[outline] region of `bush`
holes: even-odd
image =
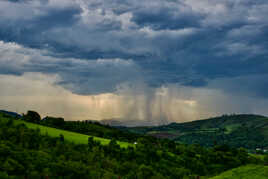
[[[267,153],[264,157],[264,161],[265,165],[268,165],[268,155]]]

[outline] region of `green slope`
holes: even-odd
[[[238,168],[227,171],[218,176],[213,177],[210,179],[267,179],[268,177],[268,166],[250,165],[246,165],[248,166],[243,166]]]
[[[219,144],[227,144],[234,147],[243,147],[251,149],[260,148],[268,148],[268,118],[263,116],[255,115],[249,115],[246,114],[242,115],[226,115],[214,118],[183,123],[172,123],[168,125],[161,126],[155,127],[141,127],[127,128],[123,129],[132,132],[146,134],[162,138],[167,138],[172,139],[179,142],[190,144],[196,143],[205,146],[213,146],[216,141]]]
[[[88,143],[88,139],[89,137],[93,137],[95,139],[93,140],[99,141],[102,145],[106,145],[109,144],[110,140],[111,139],[107,139],[93,136],[86,135],[74,132],[67,131],[65,130],[57,129],[50,127],[40,125],[23,121],[19,120],[14,120],[14,123],[17,124],[25,124],[28,128],[35,129],[40,129],[40,133],[44,135],[48,135],[52,137],[59,137],[61,133],[63,136],[64,134],[64,139],[71,142],[78,144],[86,144]],[[117,142],[120,146],[125,148],[129,146],[134,146],[131,144],[126,142],[122,142],[118,141]],[[8,117],[4,117],[0,112],[0,120],[8,120]]]

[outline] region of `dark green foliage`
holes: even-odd
[[[254,150],[257,148],[263,149],[268,148],[268,118],[263,116],[253,115],[248,115],[224,115],[220,117],[212,118],[208,119],[184,123],[172,123],[168,125],[161,126],[155,127],[143,127],[125,128],[121,128],[122,130],[127,131],[151,135],[160,138],[168,138],[180,143],[189,144],[199,144],[203,146],[209,147],[213,147],[215,145],[221,145],[226,144],[230,146],[238,148],[241,147]]]
[[[267,153],[264,157],[265,166],[266,164],[268,167],[268,155]]]
[[[95,140],[94,142],[93,137],[89,137],[88,140],[88,145],[89,149],[92,149],[95,143]]]
[[[24,120],[29,122],[40,123],[41,119],[41,117],[37,112],[33,111],[28,111],[26,115],[23,115],[22,119],[23,117],[23,121]]]
[[[60,134],[60,141],[63,142],[64,142],[64,135]]]
[[[109,148],[114,149],[119,149],[120,147],[117,143],[115,139],[112,139],[109,144],[109,146],[108,144]]]
[[[8,119],[2,120],[0,115],[0,178],[8,178],[12,177],[19,178],[73,178],[90,179],[101,178],[144,179],[159,179],[163,178],[168,179],[189,177],[194,179],[198,176],[213,176],[229,169],[250,163],[258,163],[263,162],[256,158],[253,161],[246,151],[242,149],[236,149],[226,146],[216,146],[213,148],[205,148],[198,145],[188,145],[177,144],[168,140],[163,140],[152,137],[141,136],[137,138],[137,143],[136,147],[120,148],[114,138],[107,146],[102,146],[91,138],[88,139],[88,145],[78,145],[65,141],[63,135],[56,138],[52,138],[46,135],[42,136],[38,130],[27,129],[25,125],[16,125]]]
[[[42,124],[46,124],[48,126],[52,127],[56,127],[60,128],[64,126],[65,122],[64,123],[64,118],[60,118],[50,117],[49,116],[45,117],[42,121]]]

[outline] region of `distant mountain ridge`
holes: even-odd
[[[245,114],[241,114],[237,115],[225,115],[218,117],[213,118],[182,123],[172,123],[165,125],[154,127],[137,127],[121,128],[122,130],[126,130],[132,132],[141,134],[145,134],[153,136],[160,138],[168,138],[178,142],[190,144],[199,144],[205,146],[212,146],[216,144],[227,144],[234,147],[242,147],[250,149],[263,148],[268,148],[268,118],[264,116],[259,115]]]
[[[0,110],[0,112],[11,116],[14,117],[22,118],[20,117],[23,117],[19,114],[15,112],[12,112],[4,110]]]
[[[154,122],[156,121],[151,120],[147,120],[131,119],[132,120],[124,119],[116,118],[112,118],[110,119],[104,119],[97,122],[101,122],[99,123],[103,124],[115,127],[129,127],[146,126],[156,126],[165,124],[166,123],[158,124]]]

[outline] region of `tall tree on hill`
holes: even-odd
[[[23,115],[23,120],[30,122],[36,123],[40,123],[41,119],[41,117],[37,112],[33,111],[28,111],[26,115]]]

